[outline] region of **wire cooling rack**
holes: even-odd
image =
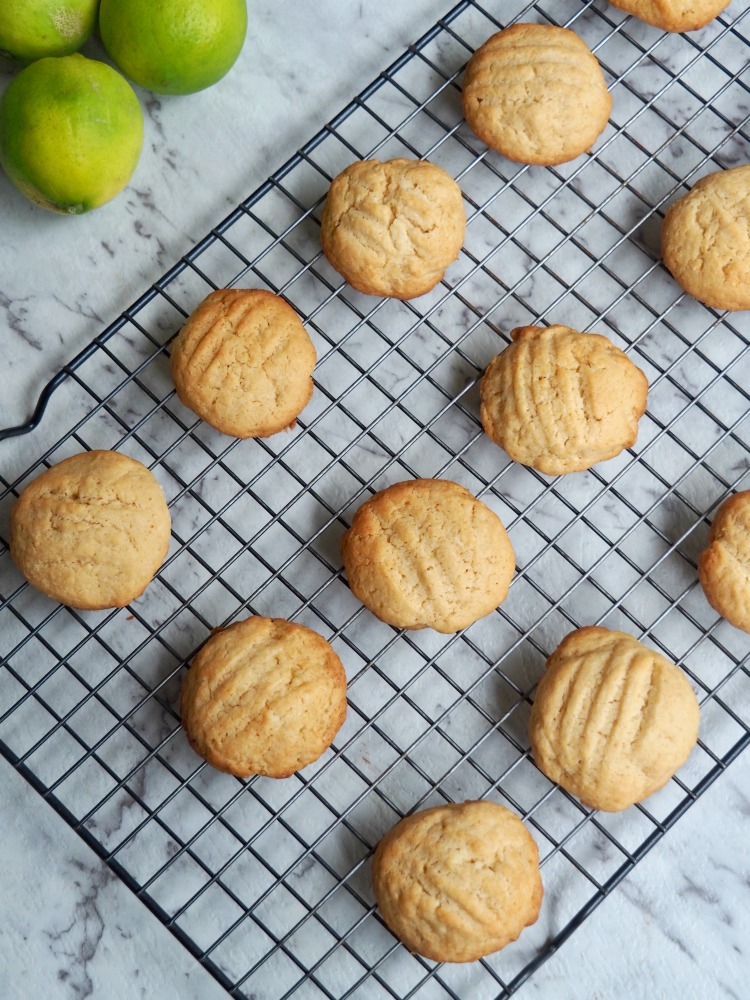
[[[172,548],[156,580],[129,609],[87,614],[54,605],[22,582],[4,545],[0,553],[0,632],[3,650],[0,727],[3,754],[236,998],[508,997],[582,921],[749,742],[748,641],[711,612],[696,582],[696,561],[717,504],[740,484],[750,465],[747,427],[750,344],[749,314],[720,315],[681,294],[658,260],[663,209],[705,173],[749,160],[748,18],[737,3],[700,34],[672,37],[645,26],[603,2],[461,2],[51,381],[31,422],[2,436],[32,428],[54,395],[56,441],[2,495],[3,522],[18,491],[43,468],[85,448],[116,448],[148,463],[166,490],[173,519]],[[569,629],[594,622],[625,628],[680,663],[702,701],[701,739],[689,762],[663,791],[623,814],[594,814],[548,782],[529,760],[526,728],[533,689],[546,657]],[[380,836],[408,810],[480,796],[506,803],[521,814],[539,843],[546,896],[538,923],[500,953],[470,965],[440,966],[408,953],[379,921],[369,879],[369,857]],[[347,668],[350,706],[346,724],[323,759],[289,779],[239,781],[202,763],[185,743],[176,710],[182,668],[212,628],[252,612],[298,619],[330,638]],[[342,578],[338,542],[357,506],[376,489],[414,476],[455,478],[492,506],[509,529],[519,566],[508,598],[496,612],[456,636],[397,631],[375,619],[354,600]],[[512,463],[482,433],[477,417],[477,378],[514,325],[553,322],[604,333],[627,351],[650,378],[649,406],[635,448],[587,473],[552,479]],[[235,283],[277,290],[300,312],[317,346],[316,392],[294,430],[263,441],[232,441],[197,421],[174,397],[168,373],[168,343],[186,316],[211,289]],[[610,124],[592,154],[555,169],[522,168],[483,148],[461,120],[459,89],[465,60],[490,33],[518,18],[571,25],[596,51],[615,101]],[[438,289],[410,303],[368,298],[347,288],[318,252],[320,204],[332,176],[356,158],[429,157],[459,179],[469,217],[465,249]]]

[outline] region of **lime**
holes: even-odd
[[[79,214],[99,206],[111,199],[127,184],[138,162],[143,138],[143,116],[138,99],[128,82],[110,66],[77,54],[41,59],[22,69],[10,83],[0,102],[0,163],[11,181],[25,196],[45,208],[64,213]]]
[[[96,22],[98,0],[0,0],[0,52],[23,62],[29,62],[47,56],[66,55],[77,51],[88,39]]]
[[[134,82],[152,91],[165,94],[184,94],[196,92],[214,84],[225,75],[235,62],[243,46],[247,27],[246,0],[101,0],[99,19],[100,32],[106,51],[121,71]]]

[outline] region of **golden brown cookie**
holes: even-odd
[[[546,775],[591,808],[618,812],[650,796],[664,785],[686,761],[698,737],[699,704],[689,682],[679,668],[626,633],[599,627],[584,627],[568,634],[547,661],[546,670],[538,686],[530,720],[530,740],[535,763]]]
[[[721,504],[713,521],[708,545],[699,558],[698,567],[699,579],[707,600],[719,614],[737,628],[750,633],[750,489],[733,495]]]
[[[737,310],[750,309],[750,164],[712,173],[699,180],[689,192],[671,206],[665,217],[662,230],[662,251],[665,264],[681,287],[701,302],[716,309]]]
[[[390,929],[410,950],[438,962],[469,962],[490,954],[517,939],[523,929],[537,921],[543,893],[537,845],[519,817],[506,808],[488,801],[470,801],[430,808],[401,819],[380,841],[372,861],[374,891],[382,917]]]
[[[729,5],[730,0],[609,0],[611,4],[649,24],[670,32],[684,32],[696,30],[705,26]]]
[[[449,264],[457,258],[464,241],[466,219],[460,187],[444,169],[424,160],[396,159],[384,162],[372,159],[353,163],[334,179],[328,192],[321,219],[322,248],[331,265],[357,290],[366,294],[408,299],[424,294],[438,284]]]
[[[480,385],[480,416],[485,431],[513,460],[550,475],[583,471],[635,444],[639,419],[646,410],[648,383],[645,374],[604,336],[578,332],[560,325],[543,328],[530,326],[511,330],[512,343],[489,363]]]
[[[215,631],[196,656],[184,680],[181,695],[181,720],[192,748],[216,768],[244,778],[256,774],[278,778],[287,777],[318,758],[329,747],[346,717],[346,674],[339,658],[326,639],[305,626],[283,620],[254,616]]]
[[[553,165],[572,160],[590,148],[607,125],[612,103],[599,63],[583,40],[572,30],[542,24],[516,24],[491,36],[475,53],[467,67],[463,85],[463,112],[469,127],[486,144],[512,160],[526,164]]]
[[[516,562],[510,541],[498,516],[462,486],[447,480],[415,480],[395,484],[372,496],[356,512],[350,529],[342,536],[341,549],[349,586],[357,598],[380,619],[397,627],[415,629],[430,627],[442,633],[458,632],[492,611],[506,598]]]
[[[171,527],[170,514],[161,489],[153,474],[141,463],[118,452],[97,450],[72,456],[51,467],[26,486],[10,513],[10,553],[18,568],[34,587],[58,602],[78,609],[99,610],[127,605],[145,590],[167,554]]]
[[[298,415],[310,400],[313,389],[312,374],[316,361],[315,349],[295,310],[277,295],[261,289],[222,289],[209,294],[190,316],[176,338],[171,351],[171,372],[179,399],[207,423],[226,434],[240,438],[266,437],[293,426]]]

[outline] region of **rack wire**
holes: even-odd
[[[83,448],[116,448],[146,462],[165,488],[174,522],[170,552],[154,583],[128,609],[90,614],[54,605],[21,581],[3,539],[0,551],[1,747],[3,754],[235,998],[509,997],[594,909],[750,741],[748,643],[710,610],[696,582],[696,560],[717,505],[742,483],[750,464],[747,427],[750,342],[748,314],[719,314],[682,295],[659,261],[659,229],[665,207],[705,173],[749,160],[748,12],[736,3],[700,34],[665,36],[598,0],[463,2],[458,4],[59,373],[43,391],[31,421],[1,436],[30,431],[53,400],[56,441],[30,438],[34,462],[0,496],[4,521],[17,492],[44,468]],[[682,665],[702,700],[701,740],[686,766],[659,794],[622,814],[596,814],[551,784],[530,761],[526,728],[533,690],[547,656],[569,629],[596,622],[628,630]],[[379,921],[369,879],[369,857],[380,836],[405,813],[433,804],[484,797],[507,804],[521,814],[539,843],[546,897],[538,923],[498,954],[467,966],[442,966],[406,952]],[[212,628],[252,612],[300,620],[330,638],[348,670],[348,722],[322,759],[289,779],[234,779],[200,762],[183,737],[176,709],[182,669]],[[508,528],[519,563],[509,597],[495,613],[455,636],[399,631],[378,621],[356,602],[343,581],[338,542],[358,504],[385,484],[420,476],[459,480],[497,512]],[[513,326],[537,322],[603,332],[629,353],[650,378],[649,406],[634,448],[586,473],[553,479],[514,464],[481,433],[476,381]],[[173,395],[167,360],[170,339],[208,290],[234,284],[266,287],[283,295],[301,314],[319,352],[315,395],[293,431],[265,440],[232,441],[195,420]],[[557,168],[523,168],[485,149],[460,118],[460,79],[467,58],[488,35],[518,19],[572,26],[594,49],[614,94],[611,122],[592,154]],[[348,288],[319,253],[319,213],[330,179],[353,159],[424,156],[446,168],[462,186],[468,214],[466,246],[438,289],[411,302],[371,299]]]

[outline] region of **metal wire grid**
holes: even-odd
[[[460,3],[80,355],[46,388],[30,428],[50,401],[60,437],[1,496],[3,511],[38,470],[84,448],[113,447],[146,461],[165,487],[173,516],[173,543],[162,570],[143,598],[121,612],[83,613],[52,605],[20,580],[4,547],[0,553],[0,632],[4,649],[0,726],[3,753],[235,997],[507,997],[561,943],[750,741],[747,643],[708,608],[695,581],[695,563],[711,514],[748,471],[748,325],[746,315],[720,316],[681,295],[658,261],[658,233],[663,207],[705,172],[748,160],[745,12],[733,8],[696,38],[655,33],[603,3]],[[687,765],[662,793],[622,815],[595,815],[545,780],[529,761],[525,722],[544,659],[569,629],[594,622],[626,628],[682,664],[703,701],[701,741]],[[367,860],[379,837],[405,812],[440,802],[487,796],[510,805],[522,814],[540,845],[546,896],[539,922],[499,954],[468,966],[440,966],[409,954],[387,932],[374,909]],[[341,656],[349,678],[349,717],[330,752],[291,779],[238,781],[199,762],[182,736],[175,711],[182,668],[212,628],[250,612],[297,618],[327,636]],[[375,620],[355,602],[342,579],[337,541],[361,500],[388,483],[418,476],[444,476],[462,482],[500,514],[513,540],[519,567],[508,599],[493,615],[455,636],[399,632]],[[650,377],[649,407],[634,450],[585,474],[553,479],[513,464],[483,437],[477,418],[476,380],[513,325],[541,321],[599,330],[625,348]],[[166,363],[168,341],[208,290],[237,282],[270,287],[299,309],[319,351],[315,395],[294,432],[264,441],[232,442],[195,421],[173,396]],[[519,18],[572,25],[592,46],[613,86],[613,118],[594,155],[553,170],[520,168],[485,150],[461,122],[458,88],[465,59],[491,32]],[[466,248],[438,290],[413,302],[374,301],[347,288],[319,254],[318,215],[328,182],[344,165],[365,155],[427,157],[449,169],[463,187],[469,218]]]

